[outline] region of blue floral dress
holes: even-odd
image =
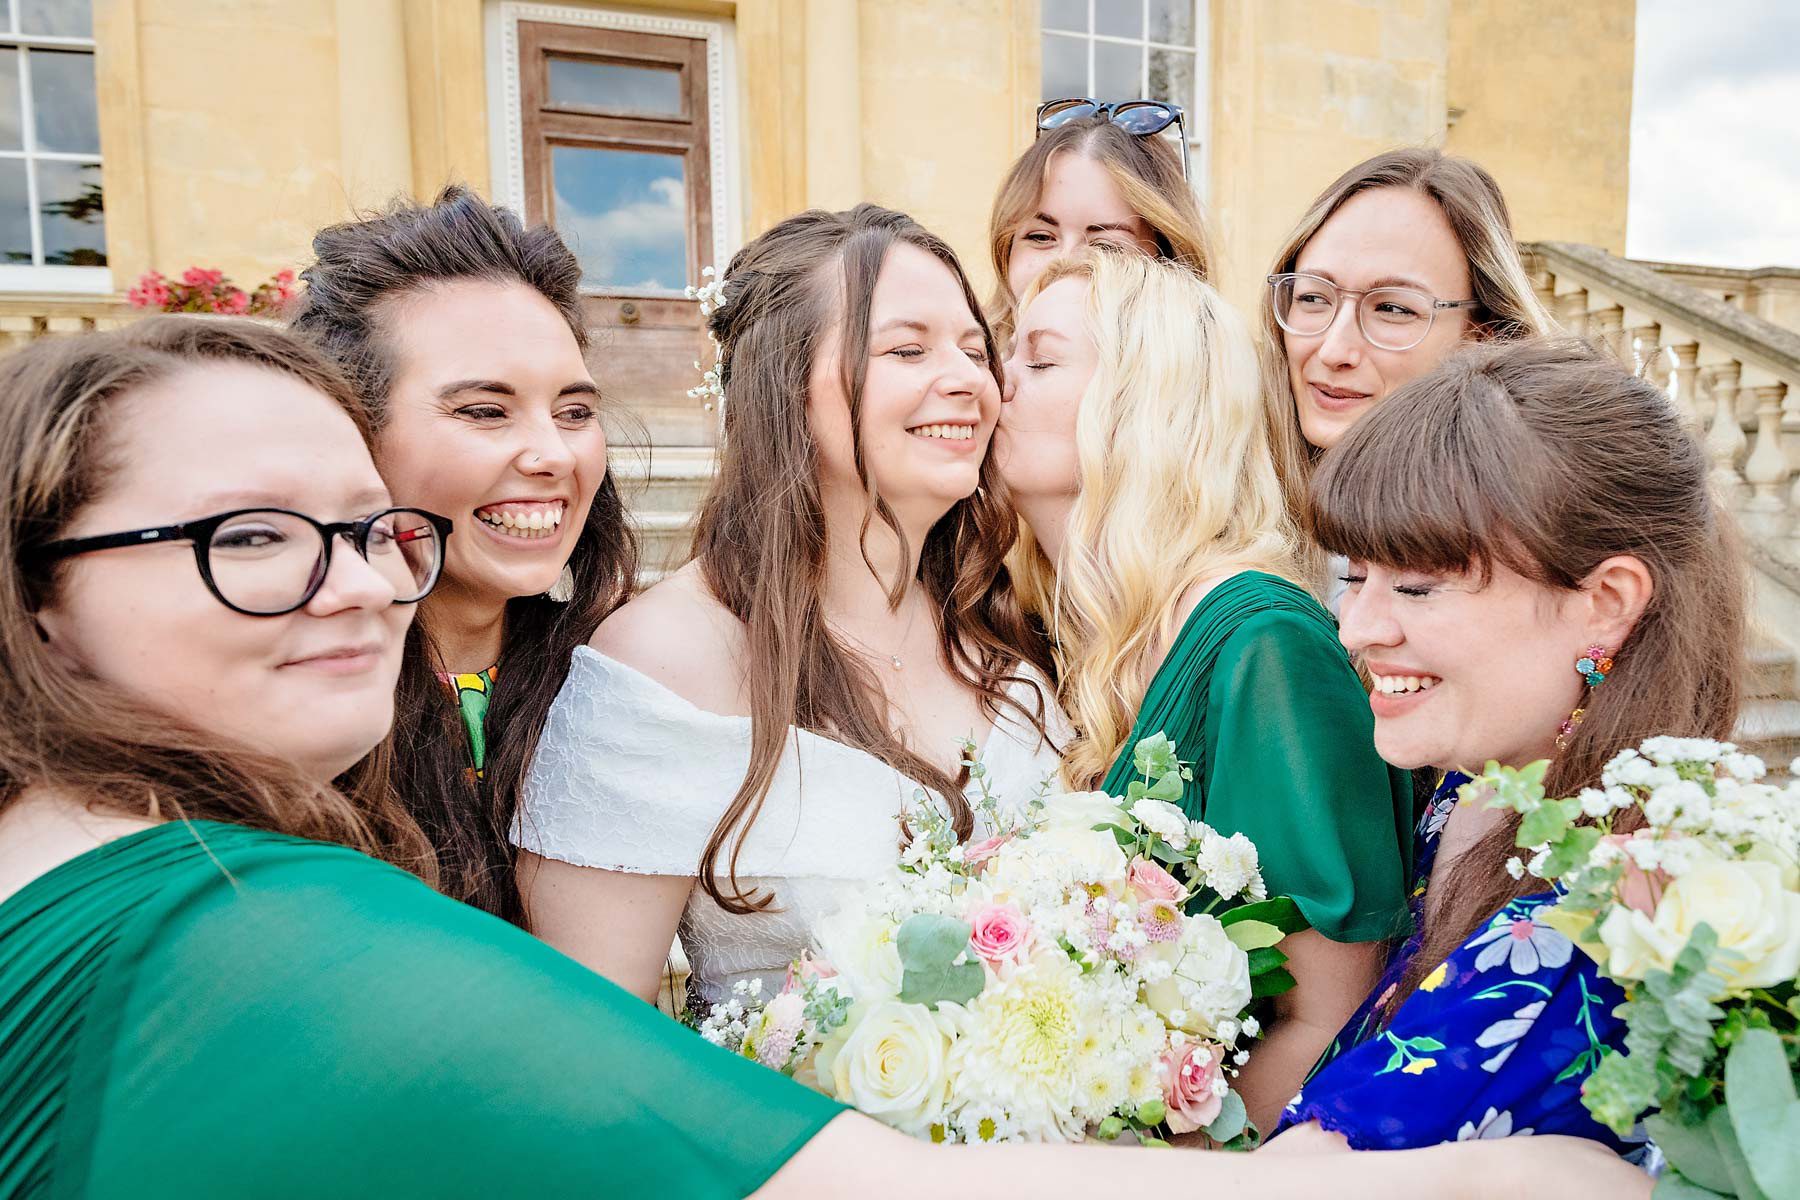
[[[1466,777],[1452,772],[1441,784],[1419,823],[1413,908],[1415,932],[1391,962],[1380,984],[1351,1019],[1297,1097],[1287,1106],[1276,1132],[1311,1121],[1343,1135],[1354,1149],[1401,1149],[1454,1141],[1536,1134],[1566,1134],[1598,1140],[1624,1155],[1632,1148],[1591,1118],[1580,1102],[1580,1087],[1605,1054],[1623,1049],[1624,1022],[1612,1014],[1625,997],[1568,938],[1535,918],[1558,899],[1552,891],[1511,901],[1449,956],[1387,1020],[1384,1005],[1420,949],[1425,896],[1440,837]]]

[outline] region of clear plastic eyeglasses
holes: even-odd
[[[1437,311],[1476,307],[1480,302],[1475,299],[1447,301],[1408,287],[1385,287],[1359,291],[1341,288],[1322,277],[1301,273],[1283,273],[1268,276],[1274,318],[1284,331],[1299,336],[1316,336],[1325,332],[1336,318],[1340,302],[1347,297],[1356,301],[1357,324],[1364,338],[1373,346],[1390,351],[1406,351],[1418,345],[1428,335]]]

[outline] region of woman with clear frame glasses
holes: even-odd
[[[1265,385],[1280,402],[1273,447],[1291,514],[1301,520],[1308,483],[1321,454],[1337,444],[1356,421],[1400,385],[1435,368],[1452,352],[1472,341],[1504,341],[1550,332],[1554,323],[1535,296],[1517,249],[1504,196],[1494,178],[1478,164],[1428,148],[1404,148],[1379,154],[1347,170],[1313,201],[1275,257],[1260,321]],[[1335,599],[1342,587],[1315,549],[1307,571],[1314,585]]]

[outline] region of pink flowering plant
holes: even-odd
[[[1170,1135],[1199,1133],[1224,1148],[1248,1148],[1259,1139],[1232,1084],[1261,1030],[1252,1008],[1293,985],[1277,942],[1304,924],[1290,899],[1267,897],[1253,844],[1189,820],[1178,805],[1191,773],[1160,734],[1137,745],[1134,760],[1139,776],[1123,799],[1102,793],[1038,794],[1013,807],[993,795],[971,745],[964,762],[979,787],[977,839],[959,841],[948,817],[923,796],[903,814],[908,837],[894,867],[818,927],[818,953],[795,965],[779,994],[765,997],[758,981],[743,982],[699,1024],[708,1040],[782,1071],[907,1133],[941,1142],[1132,1140],[1162,1146]]]
[[[249,291],[236,286],[217,269],[190,267],[176,280],[155,271],[144,273],[126,295],[132,307],[171,313],[187,313],[236,316],[279,316],[295,296],[295,272],[284,269]]]
[[[1545,796],[1545,761],[1517,770],[1493,764],[1463,789],[1462,797],[1521,814],[1511,874],[1549,879],[1563,895],[1539,918],[1572,939],[1625,992],[1626,1053],[1606,1055],[1583,1087],[1583,1103],[1598,1120],[1625,1136],[1646,1112],[1645,1127],[1671,1165],[1656,1193],[1692,1198],[1732,1196],[1749,1200],[1800,1195],[1800,916],[1800,782],[1768,783],[1763,762],[1728,743],[1658,736],[1614,757],[1603,770],[1601,786],[1564,799]]]

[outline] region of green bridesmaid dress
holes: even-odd
[[[412,876],[345,848],[215,822],[169,823],[122,838],[53,869],[0,904],[0,1195],[8,1197],[245,1197],[746,1196],[843,1109],[766,1068],[729,1055],[511,925],[440,896]]]
[[[1217,584],[1196,605],[1146,692],[1132,734],[1101,787],[1122,796],[1133,776],[1131,747],[1160,731],[1172,738],[1181,757],[1194,763],[1194,779],[1183,799],[1189,816],[1228,834],[1241,832],[1256,843],[1269,892],[1292,896],[1313,929],[1341,943],[1385,940],[1407,933],[1414,805],[1409,774],[1384,764],[1373,747],[1373,713],[1328,612],[1301,587],[1260,571],[1244,571]]]

